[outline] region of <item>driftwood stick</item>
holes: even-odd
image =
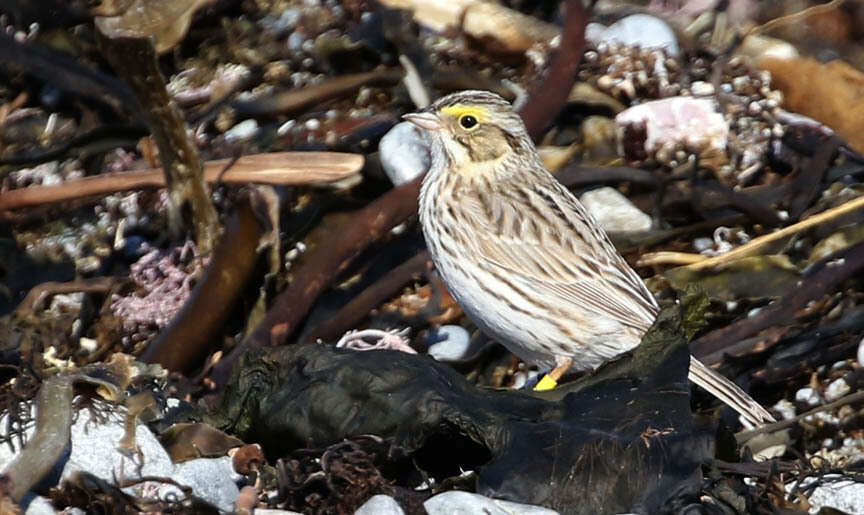
[[[209,183],[254,183],[279,185],[322,184],[334,183],[348,178],[358,173],[363,166],[364,157],[358,154],[327,152],[282,152],[241,156],[232,165],[230,159],[223,159],[206,162],[204,166],[204,180]],[[87,197],[145,188],[162,188],[167,184],[161,167],[138,171],[114,172],[73,180],[50,186],[36,186],[0,192],[0,212]]]

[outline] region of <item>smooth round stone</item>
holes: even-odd
[[[650,230],[652,223],[651,217],[640,210],[628,199],[616,189],[609,187],[602,187],[584,193],[580,196],[580,200],[602,228],[608,232],[618,232],[641,231]]]
[[[626,17],[605,28],[597,24],[590,24],[586,29],[586,38],[595,44],[603,42],[608,43],[616,43],[631,46],[638,46],[642,48],[658,48],[663,49],[671,56],[680,56],[680,50],[675,33],[667,23],[659,18],[644,14],[635,14]]]
[[[445,362],[462,362],[470,360],[476,355],[479,350],[476,346],[472,346],[470,336],[467,330],[460,326],[454,325],[445,325],[431,332],[429,336],[429,340],[435,342],[428,348],[428,354],[438,361]]]
[[[401,122],[393,127],[381,140],[379,144],[379,153],[381,164],[386,174],[393,184],[397,186],[409,182],[427,171],[431,162],[429,144],[421,129],[409,122]]]
[[[355,511],[354,515],[404,515],[404,512],[400,505],[390,496],[378,494],[372,497],[368,500],[359,508]]]

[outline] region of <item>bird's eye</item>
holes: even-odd
[[[470,115],[464,115],[459,118],[459,123],[464,129],[469,130],[475,128],[478,124],[478,120],[474,116]]]

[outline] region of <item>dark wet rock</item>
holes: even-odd
[[[277,456],[303,446],[328,444],[353,435],[373,434],[392,439],[391,456],[436,456],[464,469],[477,468],[477,493],[529,504],[539,504],[569,513],[623,512],[665,513],[698,501],[701,463],[712,456],[713,436],[695,427],[690,413],[687,375],[688,353],[677,306],[664,311],[633,357],[616,360],[592,375],[543,395],[517,391],[499,391],[476,388],[453,370],[426,357],[390,351],[352,352],[318,344],[292,346],[248,353],[225,394],[221,410],[205,417],[209,422],[248,441],[260,443],[268,455]],[[462,455],[453,448],[472,448]]]

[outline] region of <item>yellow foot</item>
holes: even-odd
[[[572,358],[568,357],[555,357],[556,366],[540,380],[533,390],[538,391],[546,391],[554,389],[557,385],[559,380],[570,368],[572,364]]]
[[[547,373],[534,387],[534,391],[546,391],[554,389],[558,385],[557,380],[553,378]]]

